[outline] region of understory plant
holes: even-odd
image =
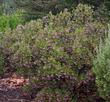
[[[15,27],[19,24],[23,24],[24,22],[24,18],[22,17],[22,13],[21,15],[19,11],[18,11],[15,13],[10,15],[6,15],[4,14],[0,15],[0,32],[5,32],[6,30],[11,28],[12,29],[17,28]]]
[[[107,37],[104,44],[101,43],[99,46],[99,49],[97,53],[96,60],[95,58],[94,63],[93,72],[95,73],[96,77],[96,83],[98,88],[99,94],[105,98],[106,100],[107,98],[109,102],[110,100],[110,29],[108,33],[108,39]]]

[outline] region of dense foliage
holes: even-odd
[[[24,26],[20,25],[15,30],[7,31],[4,35],[2,42],[3,51],[5,56],[7,57],[4,59],[9,61],[5,61],[8,66],[13,69],[18,70],[22,70],[31,69],[36,74],[40,73],[44,74],[53,73],[59,73],[63,71],[66,72],[73,73],[77,75],[78,75],[85,72],[90,68],[91,68],[91,62],[92,58],[95,53],[95,48],[98,44],[101,36],[102,38],[105,36],[104,33],[106,29],[106,26],[100,22],[93,20],[92,16],[93,12],[91,8],[85,5],[79,5],[76,10],[72,13],[71,13],[66,10],[55,16],[50,13],[47,17],[43,18],[43,20],[40,19],[36,21],[32,21]],[[83,9],[85,10],[83,13]]]
[[[86,5],[79,4],[76,9],[71,12],[70,12],[66,9],[62,12],[54,16],[51,12],[46,16],[41,19],[39,19],[36,21],[32,21],[24,25],[18,25],[16,29],[12,30],[10,29],[5,32],[2,38],[1,43],[2,52],[4,57],[4,65],[5,67],[4,72],[16,72],[23,75],[28,76],[30,77],[31,89],[32,87],[31,92],[33,92],[32,89],[37,94],[36,98],[39,102],[43,97],[44,101],[46,99],[51,100],[51,98],[54,98],[60,100],[60,102],[66,102],[65,98],[66,96],[68,100],[83,100],[80,102],[84,102],[88,101],[92,102],[96,99],[95,96],[91,96],[97,91],[95,85],[95,79],[93,75],[91,74],[92,62],[93,59],[96,54],[96,48],[99,44],[100,42],[100,38],[103,39],[106,37],[105,32],[107,29],[107,27],[105,23],[98,20],[98,19],[94,18],[95,14],[91,7],[90,7]],[[51,92],[57,96],[54,97],[49,97],[50,93]],[[61,97],[65,97],[62,100]],[[57,100],[54,101],[57,102]],[[35,79],[32,78],[34,77]],[[63,92],[64,94],[61,93]]]
[[[105,44],[100,43],[102,44],[100,44],[98,54],[94,62],[94,66],[93,71],[95,73],[96,77],[96,82],[99,89],[99,91],[100,95],[104,97],[105,99],[108,98],[109,98],[109,102],[110,100],[110,30],[109,33],[108,37],[105,42]]]
[[[29,79],[29,83],[25,86],[23,88],[26,93],[24,93],[34,100],[32,102],[110,102],[110,70],[109,65],[110,53],[110,34],[108,34],[108,24],[107,24],[110,19],[110,0],[0,0],[0,78],[12,74],[12,77],[18,75],[22,76]]]

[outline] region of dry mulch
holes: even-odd
[[[13,76],[0,78],[0,102],[31,102],[31,98],[27,95],[29,94],[24,93],[22,89],[22,86],[28,84],[28,79],[22,78],[24,77],[19,77],[15,74],[11,75]]]

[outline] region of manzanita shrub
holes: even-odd
[[[98,21],[93,20],[93,13],[92,9],[87,11],[86,9],[91,7],[79,5],[73,13],[69,12],[66,10],[55,16],[50,13],[48,16],[43,18],[44,19],[39,19],[36,21],[32,21],[24,26],[20,25],[14,30],[9,30],[5,33],[1,44],[5,58],[6,66],[10,67],[10,69],[17,70],[29,70],[34,71],[32,72],[36,74],[40,73],[45,74],[51,73],[49,74],[55,73],[59,73],[65,70],[69,70],[65,72],[67,72],[72,73],[76,75],[78,75],[85,72],[90,68],[91,68],[91,60],[95,53],[95,49],[98,44],[99,44],[99,40],[105,36],[105,32],[106,28],[105,25]],[[81,16],[81,21],[80,23],[78,22],[80,17],[79,18],[75,15],[79,13],[77,9],[79,9],[80,14],[77,16]],[[82,18],[86,17],[89,19],[86,21],[82,22]]]
[[[104,97],[104,98],[109,100],[110,102],[110,29],[109,31],[108,37],[105,41],[105,44],[100,43],[102,44],[100,44],[96,59],[95,58],[94,63],[93,72],[95,73],[96,77],[96,83],[98,87],[99,93],[100,95]]]
[[[96,48],[99,44],[100,40],[100,38],[105,38],[106,25],[103,23],[99,21],[94,19],[94,13],[91,7],[90,7],[86,5],[79,4],[77,8],[71,12],[70,12],[66,9],[62,12],[56,15],[52,15],[52,13],[50,13],[45,17],[36,21],[31,21],[31,22],[24,25],[20,25],[15,29],[6,31],[2,39],[1,44],[3,54],[5,62],[5,71],[16,71],[20,74],[33,77],[38,77],[40,76],[44,78],[48,76],[55,75],[60,76],[63,72],[67,75],[75,77],[77,81],[80,81],[86,78],[87,71],[88,72],[91,68],[92,64],[92,60],[94,56],[96,53]],[[53,82],[52,80],[47,86],[51,85]],[[69,85],[67,89],[72,89]],[[57,82],[57,85],[59,85],[59,82]],[[38,80],[42,82],[39,78]],[[67,83],[70,84],[71,81]]]

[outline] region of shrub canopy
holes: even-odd
[[[36,74],[40,73],[45,75],[46,74],[66,73],[73,74],[77,76],[81,73],[85,73],[91,66],[92,57],[94,56],[96,47],[99,43],[100,38],[104,38],[105,34],[106,26],[102,23],[98,21],[93,18],[93,12],[91,8],[86,5],[83,5],[79,4],[75,11],[71,13],[66,9],[55,16],[50,13],[45,17],[43,19],[39,19],[36,21],[32,21],[23,26],[24,25],[20,25],[14,30],[10,30],[5,33],[1,45],[2,46],[6,62],[6,67],[7,67],[11,68],[20,72],[22,72],[26,70],[30,70],[35,74]]]

